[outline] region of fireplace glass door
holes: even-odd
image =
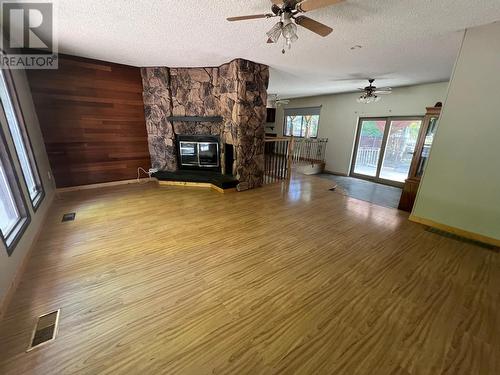
[[[186,166],[198,166],[199,162],[198,161],[198,143],[196,142],[180,142],[181,165]]]
[[[215,168],[219,167],[219,146],[218,142],[209,142],[205,141],[201,142],[185,141],[180,141],[180,151],[181,165],[187,167],[210,168]]]
[[[200,167],[218,167],[219,163],[218,158],[218,143],[210,142],[199,142],[198,145],[198,149],[199,163]]]

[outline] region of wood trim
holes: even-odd
[[[431,115],[435,115],[439,116],[441,112],[442,108],[443,107],[426,107],[427,114]]]
[[[213,185],[211,183],[201,182],[195,182],[175,181],[158,181],[159,185],[164,186],[177,186],[194,187],[209,188]]]
[[[472,240],[495,246],[500,248],[500,239],[497,239],[476,233],[468,231],[437,222],[429,219],[418,217],[412,214],[408,217],[410,221],[431,227],[463,237]]]
[[[220,193],[235,192],[236,190],[235,188],[225,189],[223,189],[217,186],[210,183],[202,182],[195,182],[175,181],[158,181],[159,186],[176,186],[187,187],[206,188],[210,188]]]
[[[225,194],[226,193],[237,192],[237,189],[235,188],[223,189],[215,185],[212,185],[211,188],[213,190],[217,191],[217,192]]]
[[[56,189],[57,192],[60,193],[75,191],[85,190],[99,188],[115,186],[130,184],[139,183],[144,183],[150,181],[156,181],[155,177],[150,179],[146,177],[147,178],[133,179],[125,180],[108,182],[93,184],[83,185],[71,187],[61,188]]]
[[[291,177],[293,161],[293,156],[295,144],[295,138],[292,136],[290,141],[288,142],[287,149],[287,154],[288,154],[286,166],[286,180],[290,182]]]
[[[171,122],[221,122],[223,121],[223,117],[221,116],[170,116],[166,119]]]
[[[20,283],[34,247],[40,237],[44,228],[44,223],[46,220],[49,213],[54,200],[55,194],[52,195],[48,202],[48,206],[42,218],[38,229],[29,248],[16,272],[14,277],[4,297],[0,301],[0,321],[2,320],[5,313],[8,307],[17,288]]]
[[[291,140],[293,137],[282,136],[284,137],[269,137],[265,138],[264,142],[272,142],[287,141],[291,141]]]
[[[417,141],[411,163],[408,176],[416,180],[420,181],[421,177],[415,177],[417,170],[419,161],[422,153],[423,147],[425,143],[425,138],[432,118],[437,117],[439,121],[441,107],[427,107],[426,110],[427,110],[426,114],[423,119],[422,124],[418,136]]]

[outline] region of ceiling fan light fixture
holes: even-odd
[[[289,23],[282,28],[282,33],[285,39],[287,39],[287,43],[288,45],[288,40],[290,40],[290,43],[294,42],[298,40],[297,30],[297,26],[293,23]]]
[[[279,39],[281,35],[282,32],[283,22],[279,21],[281,22],[277,22],[266,34],[269,38],[269,41],[273,42],[271,43],[276,43]]]
[[[369,85],[363,88],[358,88],[362,93],[360,97],[357,100],[358,103],[368,104],[380,101],[381,99],[380,95],[390,94],[392,92],[392,88],[388,87],[378,88],[373,85],[375,79],[368,79]]]
[[[367,104],[375,103],[376,102],[380,101],[381,97],[378,96],[373,94],[362,94],[357,100],[358,103]]]
[[[294,42],[298,40],[297,27],[289,18],[285,18],[284,20],[276,23],[266,34],[268,37],[268,43],[276,43],[279,39],[282,34],[284,38],[284,44],[289,50]],[[283,48],[282,52],[284,53],[285,49]]]
[[[333,30],[332,28],[308,17],[299,14],[304,13],[309,11],[326,7],[345,1],[346,0],[271,0],[272,5],[271,9],[271,13],[257,14],[245,16],[229,17],[226,19],[231,22],[276,17],[280,17],[280,22],[274,25],[273,28],[266,33],[268,37],[267,43],[276,43],[282,34],[284,39],[284,45],[281,53],[285,53],[285,47],[291,48],[292,44],[298,40],[297,29],[297,25],[309,30],[323,37],[328,36]]]
[[[283,55],[285,52],[285,47],[289,49],[291,49],[292,43],[298,40],[297,29],[297,27],[295,23],[291,22],[291,18],[285,17],[282,23],[281,31],[284,38],[284,45],[282,51]]]
[[[357,102],[361,104],[367,104],[366,101],[366,99],[364,95],[361,95],[361,96],[357,98]]]

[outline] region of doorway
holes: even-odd
[[[350,174],[351,176],[372,181],[395,186],[402,186],[408,175],[420,128],[422,124],[423,117],[381,117],[379,118],[360,118],[358,125],[357,133]]]

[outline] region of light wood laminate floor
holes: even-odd
[[[210,190],[176,187],[160,188],[154,184],[134,185],[61,194],[54,204],[41,237],[34,248],[23,279],[0,326],[0,374],[335,374],[403,375],[430,374],[500,374],[500,253],[443,237],[407,220],[407,214],[327,191],[332,182],[316,177],[304,177],[293,180],[288,190],[276,185],[240,193],[220,194]],[[25,354],[36,316],[60,308],[62,313],[57,341]],[[63,212],[76,212],[75,222],[60,223]]]

